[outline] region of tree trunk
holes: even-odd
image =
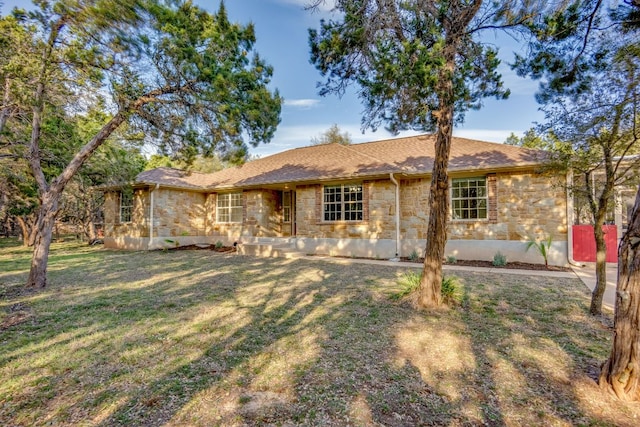
[[[614,334],[612,348],[609,359],[603,364],[599,379],[599,384],[602,389],[612,393],[620,399],[627,401],[640,401],[640,187],[636,196],[635,203],[627,231],[622,238],[619,249],[618,276],[615,310]]]
[[[90,217],[86,225],[86,232],[88,239],[89,242],[94,242],[97,238],[96,228],[94,223],[91,217]]]
[[[455,67],[455,56],[456,46],[454,41],[448,39],[448,45],[445,49],[445,55],[447,59],[447,69],[441,75],[441,105],[437,113],[437,133],[435,147],[435,156],[431,179],[429,202],[430,206],[424,264],[416,302],[417,308],[422,309],[436,307],[441,304],[442,264],[447,237],[447,219],[449,211],[448,187],[449,188],[447,171],[451,145],[454,113],[453,98],[453,83],[452,78]]]
[[[29,237],[31,234],[28,229],[27,225],[23,218],[17,215],[16,219],[18,223],[21,230],[22,236],[23,246],[30,246],[29,243]]]
[[[36,230],[35,225],[33,222],[33,218],[28,217],[24,218],[21,216],[15,216],[21,230],[23,243],[24,246],[30,247],[34,245],[35,239]]]
[[[420,285],[417,304],[419,308],[435,307],[441,305],[442,264],[447,237],[446,230],[449,207],[448,192],[448,176],[447,171],[451,142],[453,118],[453,108],[445,114],[451,118],[449,126],[439,126],[436,140],[434,165],[432,173],[429,202],[430,206],[425,258]]]
[[[36,230],[34,248],[30,272],[26,285],[28,287],[45,288],[47,283],[47,270],[49,250],[52,238],[52,234],[55,223],[55,217],[57,213],[58,195],[49,191],[43,196],[41,205],[39,209],[35,228]]]
[[[590,314],[595,315],[600,315],[602,312],[602,308],[603,296],[607,286],[606,273],[606,253],[607,249],[603,230],[604,220],[597,220],[594,226],[594,234],[596,245],[596,284],[592,292],[592,295],[590,307]]]

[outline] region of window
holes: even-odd
[[[487,187],[486,178],[482,177],[480,178],[474,178],[452,179],[452,191],[451,195],[453,220],[482,219],[487,219]]]
[[[361,184],[346,184],[348,185],[324,186],[323,210],[325,221],[363,221],[363,190]]]
[[[243,218],[242,207],[242,193],[227,193],[223,194],[218,194],[217,198],[216,221],[220,222],[241,223]]]
[[[282,204],[283,210],[283,222],[287,223],[291,222],[291,192],[286,190],[283,194]]]
[[[133,199],[133,195],[131,191],[124,191],[120,192],[119,209],[120,219],[120,223],[126,223],[132,221]]]

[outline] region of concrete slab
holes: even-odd
[[[614,309],[615,304],[617,280],[617,263],[607,263],[607,284],[603,298],[603,305],[612,309]],[[585,263],[584,266],[572,266],[572,269],[575,273],[592,292],[595,287],[596,283],[596,263]]]
[[[451,265],[443,265],[443,269],[449,271],[467,271],[517,275],[553,277],[564,278],[576,278],[575,272],[565,272],[537,270],[508,269],[500,267],[494,267],[490,268],[482,267],[463,266]],[[304,259],[311,260],[330,262],[347,265],[356,263],[380,265],[396,267],[421,269],[423,265],[422,263],[401,262],[385,260],[377,260],[353,258],[344,258],[325,256],[305,256]]]

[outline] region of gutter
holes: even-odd
[[[573,175],[571,170],[568,170],[566,177],[566,197],[567,219],[567,245],[568,243],[567,252],[567,261],[570,265],[578,267],[583,267],[583,265],[575,261],[573,257],[573,233],[572,226],[574,222],[574,214],[573,197],[571,197],[571,189],[573,186]]]
[[[149,243],[149,248],[150,250],[153,246],[153,242],[154,236],[153,238],[154,222],[154,192],[160,188],[160,184],[156,183],[155,187],[150,191],[150,219],[149,236],[150,234]]]
[[[401,250],[400,245],[400,187],[398,182],[392,173],[389,174],[390,179],[395,186],[395,211],[396,233],[396,252],[395,254],[396,260],[400,255]]]

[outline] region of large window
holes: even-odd
[[[325,221],[363,221],[363,190],[361,184],[344,184],[346,185],[324,186],[323,206],[324,218]]]
[[[487,182],[484,176],[479,178],[473,178],[453,179],[451,196],[452,206],[452,214],[454,220],[482,219],[487,219],[487,204],[488,200],[487,193]]]
[[[242,193],[226,193],[222,194],[218,194],[217,198],[216,221],[224,223],[238,223],[242,222]]]
[[[119,195],[119,215],[120,223],[127,223],[132,221],[133,199],[133,195],[131,191],[122,191]]]

